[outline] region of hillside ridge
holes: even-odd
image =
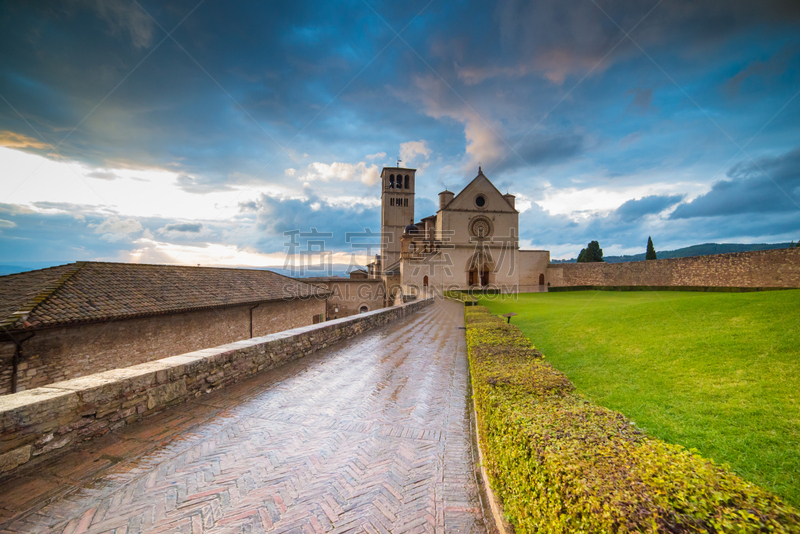
[[[730,253],[779,249],[791,247],[791,243],[787,242],[785,243],[766,243],[750,244],[728,243],[705,243],[668,251],[657,250],[658,259],[668,259]],[[645,261],[645,252],[633,255],[609,256],[603,256],[606,263],[617,263],[639,261]],[[572,258],[567,260],[552,260],[551,263],[575,263],[578,259]]]

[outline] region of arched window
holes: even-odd
[[[429,279],[427,275],[425,275],[423,279],[423,285],[424,287],[428,287],[429,283]]]
[[[359,310],[359,313],[365,313],[369,311],[368,307],[366,305],[362,305]]]
[[[389,180],[389,188],[394,188],[395,182],[395,178],[393,174],[391,174]]]
[[[405,175],[404,182],[405,182],[404,185],[405,189],[409,189],[409,175]]]
[[[407,198],[403,200],[403,203],[404,207],[408,207],[408,200]]]

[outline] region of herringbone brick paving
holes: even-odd
[[[124,533],[147,532],[184,533],[216,532],[391,533],[485,532],[474,474],[467,403],[467,368],[461,307],[443,300],[413,316],[223,390],[146,419],[0,482],[0,533]]]

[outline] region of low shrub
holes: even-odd
[[[552,367],[515,326],[507,324],[482,306],[466,307],[467,343],[481,444],[491,485],[502,501],[507,518],[518,532],[576,533],[637,532],[701,533],[712,532],[768,532],[781,533],[800,532],[800,514],[781,499],[733,474],[726,466],[720,466],[693,451],[652,438],[619,413],[591,404],[579,395],[565,375]]]

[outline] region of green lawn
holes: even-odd
[[[596,403],[619,411],[656,437],[694,449],[720,463],[728,463],[736,473],[800,506],[800,290],[751,293],[637,292],[590,291],[528,294],[500,297],[483,297],[482,303],[498,314],[514,311],[520,315],[512,319],[547,359],[570,378],[581,393]]]

